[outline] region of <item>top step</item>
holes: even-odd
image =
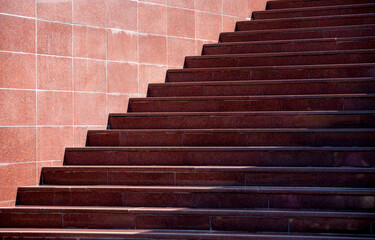
[[[267,4],[267,9],[270,10],[278,9],[297,8],[311,7],[326,6],[345,5],[360,4],[371,3],[375,3],[375,1],[373,0],[290,0],[282,1],[284,0],[280,0],[276,1],[268,1]]]
[[[310,7],[304,8],[279,9],[274,10],[260,11],[253,11],[252,18],[256,20],[272,19],[289,18],[311,17],[316,16],[344,15],[370,13],[374,13],[375,3],[370,3],[368,4],[359,4],[336,6]]]

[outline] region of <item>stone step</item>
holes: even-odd
[[[181,82],[161,83],[149,84],[148,93],[148,97],[159,97],[206,96],[235,96],[258,95],[286,95],[309,94],[333,94],[338,93],[342,94],[363,93],[375,93],[375,78],[369,78],[327,79],[274,80],[232,81],[191,82]]]
[[[210,209],[175,208],[160,208],[96,207],[26,207],[0,209],[0,226],[19,228],[58,228],[62,229],[73,228],[106,229],[149,229],[209,231],[215,232],[219,231],[244,232],[264,232],[297,233],[301,232],[310,233],[341,233],[347,229],[347,234],[373,234],[371,227],[375,217],[374,213],[359,212],[317,211],[260,210]],[[28,216],[27,218],[21,216]]]
[[[375,129],[364,128],[326,129],[272,128],[262,128],[252,129],[243,128],[239,129],[159,129],[111,130],[89,130],[87,138],[87,146],[179,146],[339,146],[348,147],[352,146],[363,147],[375,146]]]
[[[212,231],[166,230],[137,230],[101,229],[67,229],[45,228],[0,228],[0,235],[4,240],[13,239],[44,239],[59,240],[63,239],[72,240],[91,239],[95,240],[112,239],[146,239],[150,240],[161,239],[182,239],[186,240],[190,239],[203,240],[251,240],[291,240],[372,240],[371,235],[356,234],[355,236],[351,234],[321,234],[317,233],[313,234],[304,234],[300,233],[291,235],[278,233],[261,233],[229,232]]]
[[[262,53],[289,52],[297,52],[320,51],[348,50],[359,49],[375,49],[375,37],[368,37],[327,38],[292,40],[284,40],[245,42],[230,42],[214,44],[204,44],[202,54],[205,55],[239,54]]]
[[[282,1],[278,0],[274,1],[268,1],[267,4],[267,10],[278,9],[300,8],[314,7],[323,6],[334,6],[339,7],[343,5],[362,4],[371,3],[375,3],[375,1],[373,0],[289,0],[285,1],[281,0]]]
[[[295,29],[306,28],[323,27],[338,26],[361,25],[375,24],[375,16],[374,12],[375,8],[374,6],[370,7],[372,13],[356,14],[336,15],[328,16],[289,18],[269,19],[259,20],[245,21],[241,21],[237,22],[236,27],[236,31],[248,31],[261,30],[284,29],[290,29],[297,28]]]
[[[272,127],[277,128],[340,128],[375,127],[375,111],[317,111],[285,112],[281,111],[265,112],[260,111],[258,112],[238,112],[186,113],[181,112],[171,113],[126,113],[110,114],[108,124],[110,129],[180,129],[229,128],[268,128]]]
[[[345,78],[375,77],[375,63],[357,63],[355,64],[333,64],[311,65],[270,66],[238,67],[205,68],[175,69],[169,70],[167,71],[166,82],[193,82],[216,81],[234,81],[239,80],[243,81],[248,80],[272,80],[295,79]]]
[[[148,186],[152,185],[167,186],[278,186],[323,187],[344,187],[375,188],[375,168],[320,167],[266,167],[244,166],[154,166],[75,166],[53,167],[44,167],[42,170],[42,185],[139,185]]]
[[[372,211],[375,207],[375,189],[371,188],[340,188],[304,187],[283,187],[249,186],[244,187],[236,186],[221,186],[217,187],[209,186],[119,186],[65,186],[44,185],[35,187],[19,187],[17,195],[17,205],[76,206],[105,206],[128,207],[170,207],[193,208],[224,208],[241,209],[245,208],[250,209],[297,209],[301,210],[305,209],[324,210],[351,210]]]
[[[304,111],[335,110],[339,111],[344,110],[375,110],[375,94],[314,94],[312,95],[269,95],[247,96],[241,96],[187,97],[133,98],[129,99],[128,111],[131,112],[222,112],[245,111]]]
[[[370,24],[368,25],[358,25],[338,26],[322,27],[300,28],[278,29],[257,30],[249,31],[225,32],[220,34],[219,42],[236,42],[263,41],[286,40],[309,39],[335,38],[352,37],[356,37],[375,36],[375,24]]]
[[[316,167],[375,167],[375,148],[367,147],[307,147],[263,146],[256,147],[96,147],[74,148],[66,148],[65,154],[64,165],[157,165],[164,166],[168,165],[179,166],[206,166],[210,165],[221,166],[250,166],[305,167],[311,166]]]
[[[335,15],[350,15],[354,14],[375,13],[375,3],[365,3],[363,4],[358,4],[326,6],[309,7],[297,8],[281,9],[262,11],[254,11],[252,14],[252,18],[256,20],[267,19],[273,19],[292,18],[311,17],[315,17]]]
[[[240,67],[263,66],[277,66],[300,65],[305,65],[338,64],[372,63],[375,62],[375,49],[367,49],[365,50],[350,50],[328,51],[293,52],[273,53],[234,54],[217,55],[197,56],[189,56],[185,58],[184,68],[208,68],[231,67]]]

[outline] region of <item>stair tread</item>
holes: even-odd
[[[300,146],[242,146],[238,147],[232,146],[219,146],[221,147],[211,146],[213,147],[208,146],[200,147],[196,146],[192,147],[170,146],[165,146],[159,147],[151,146],[141,147],[143,146],[131,147],[116,147],[110,146],[112,147],[67,147],[65,151],[297,151],[359,151],[375,151],[375,147],[338,147],[326,146],[322,147]]]
[[[316,11],[325,10],[334,9],[359,8],[371,6],[375,6],[375,4],[373,3],[362,3],[358,4],[338,5],[331,6],[327,6],[309,7],[294,8],[282,9],[269,9],[265,11],[253,11],[253,13],[278,13],[286,13],[293,12]]]
[[[231,112],[139,112],[117,113],[110,113],[109,116],[112,117],[147,117],[154,116],[152,117],[163,116],[242,116],[246,115],[263,116],[274,116],[283,115],[287,116],[292,115],[375,115],[375,110],[362,110],[344,111],[346,110],[340,111],[332,111],[326,110],[328,111],[253,111]]]
[[[290,69],[302,69],[300,68],[309,69],[313,69],[318,68],[327,69],[339,67],[349,67],[353,68],[360,67],[374,67],[375,63],[356,63],[354,64],[330,64],[308,65],[296,65],[274,66],[264,66],[242,67],[228,67],[206,68],[196,68],[174,69],[170,69],[169,68],[168,73],[172,73],[177,72],[177,73],[198,72],[206,72],[210,71],[215,72],[235,70],[273,70],[281,69],[285,70]]]
[[[375,16],[375,14],[373,13],[363,13],[361,14],[355,14],[335,15],[321,16],[305,17],[285,18],[265,19],[254,20],[248,21],[250,20],[244,21],[238,21],[237,24],[250,23],[259,23],[274,22],[293,21],[307,21],[314,20],[314,21],[326,19],[330,19],[349,18],[356,18],[367,17],[371,17]]]
[[[336,194],[359,195],[375,195],[375,188],[353,188],[331,187],[291,187],[257,186],[184,186],[120,186],[116,185],[98,186],[78,186],[66,185],[68,186],[60,185],[41,185],[39,186],[27,186],[19,187],[19,191],[31,191],[46,192],[50,191],[59,192],[91,191],[95,190],[108,191],[123,191],[140,192],[144,191],[169,192],[177,192],[181,193],[186,192],[196,192],[213,193],[217,192],[224,193],[273,193],[306,194],[312,194],[323,195]]]
[[[140,229],[134,230],[112,229],[68,229],[46,228],[0,228],[0,234],[10,234],[13,236],[31,236],[39,237],[40,235],[52,237],[68,237],[72,236],[83,237],[99,237],[100,239],[105,238],[122,238],[131,237],[132,239],[137,238],[143,239],[146,238],[179,239],[227,239],[275,239],[314,240],[318,239],[323,240],[367,240],[374,239],[370,236],[366,235],[336,234],[299,234],[267,233],[256,233],[234,232],[228,232],[206,231],[198,230],[194,231],[188,230],[185,231],[181,230],[158,230]]]
[[[220,34],[229,35],[247,35],[253,33],[270,33],[283,32],[281,33],[288,32],[302,32],[318,30],[331,30],[350,29],[365,28],[369,29],[373,29],[375,28],[375,24],[365,24],[361,25],[349,25],[339,26],[319,27],[299,28],[278,29],[262,30],[250,30],[244,31],[228,32],[224,32]]]
[[[275,80],[243,80],[229,81],[231,80],[225,81],[212,81],[190,82],[177,82],[155,83],[150,83],[149,86],[152,87],[158,87],[181,86],[220,86],[224,85],[224,86],[228,85],[232,86],[241,85],[257,84],[258,85],[262,84],[266,85],[279,84],[285,84],[302,83],[306,84],[321,83],[339,83],[344,82],[342,83],[351,82],[370,82],[375,81],[375,78],[371,77],[359,77],[357,78],[333,78],[311,79],[297,79]]]
[[[352,132],[357,133],[364,132],[366,133],[371,132],[375,132],[375,128],[221,128],[219,129],[213,128],[211,129],[119,129],[97,130],[89,130],[87,134],[97,134],[120,133],[163,133],[167,134],[178,133],[240,133],[263,132],[298,132],[296,133],[305,132],[339,132],[337,133],[344,132]]]
[[[205,47],[211,47],[230,46],[238,46],[255,45],[259,45],[280,44],[287,44],[296,42],[301,43],[317,42],[338,41],[336,42],[345,41],[366,40],[375,40],[375,37],[371,36],[366,36],[362,37],[349,37],[329,38],[325,38],[305,39],[294,39],[282,40],[254,41],[234,42],[222,42],[218,43],[204,44]]]
[[[188,56],[184,59],[186,60],[190,60],[209,59],[216,59],[247,58],[251,58],[274,57],[297,56],[313,56],[328,55],[326,56],[332,55],[355,54],[365,54],[374,53],[375,49],[361,49],[359,50],[337,50],[323,51],[319,51],[287,52],[265,53],[238,54],[226,54],[214,55],[192,56]]]
[[[165,97],[140,98],[130,98],[128,102],[156,101],[178,101],[201,100],[231,100],[264,99],[291,99],[289,98],[298,99],[296,98],[302,99],[306,98],[310,99],[315,98],[349,98],[347,97],[354,98],[370,98],[375,97],[375,93],[359,93],[357,94],[316,94],[294,95],[264,95],[242,96],[199,96]]]
[[[316,217],[338,217],[349,218],[354,217],[359,218],[363,217],[364,218],[375,217],[375,213],[371,212],[355,211],[341,211],[313,210],[315,211],[307,210],[286,210],[264,209],[239,209],[191,208],[167,207],[109,207],[105,206],[101,207],[79,206],[30,206],[20,205],[15,207],[0,207],[0,213],[13,212],[11,213],[34,212],[42,212],[40,211],[51,213],[57,212],[64,213],[87,212],[104,212],[113,214],[120,213],[152,214],[165,214],[186,215],[190,214],[199,215],[208,215],[237,216],[271,216],[275,217],[282,216],[293,216]]]
[[[296,172],[303,173],[301,172],[326,173],[375,173],[375,168],[369,167],[370,168],[346,167],[270,167],[248,166],[171,166],[157,166],[153,165],[145,166],[140,165],[124,166],[116,166],[112,165],[102,166],[89,165],[87,166],[71,166],[49,167],[43,167],[43,171],[75,171],[73,170],[81,171],[102,170],[115,171],[127,171],[132,172],[141,171],[154,172],[158,171],[167,172],[173,171],[174,172],[276,172],[286,172],[286,173],[290,172],[294,173]]]

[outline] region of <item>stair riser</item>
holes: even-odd
[[[262,68],[247,68],[217,69],[202,71],[193,69],[177,70],[167,70],[167,82],[190,82],[213,81],[258,80],[271,80],[294,79],[306,79],[329,78],[344,78],[367,77],[375,77],[375,67],[369,65],[347,66],[343,65],[333,66],[326,65],[328,66],[314,67],[305,66],[297,67],[279,67],[274,69],[270,66]]]
[[[123,206],[130,207],[175,207],[198,208],[254,208],[277,209],[305,209],[338,210],[369,210],[375,208],[375,196],[365,194],[363,195],[349,195],[345,193],[325,195],[306,193],[261,193],[257,191],[251,192],[230,192],[217,190],[219,192],[193,192],[189,191],[185,192],[181,190],[175,191],[161,192],[150,190],[139,190],[137,191],[116,189],[112,190],[108,189],[77,189],[57,192],[49,191],[30,190],[24,191],[21,187],[18,191],[18,199],[17,201],[19,205],[62,206],[115,206],[119,207]]]
[[[216,112],[227,111],[231,112],[236,111],[303,111],[326,110],[369,110],[375,108],[375,98],[317,98],[295,99],[291,98],[287,99],[272,99],[268,100],[264,99],[220,100],[204,100],[174,101],[134,101],[129,102],[128,112]]]
[[[366,36],[375,36],[375,29],[372,27],[367,28],[363,27],[363,28],[359,27],[351,28],[347,28],[327,29],[317,29],[315,30],[309,29],[305,31],[288,31],[282,32],[278,31],[274,32],[259,32],[255,31],[246,33],[242,32],[230,33],[224,33],[220,34],[220,42],[238,42],[261,41],[280,40],[303,39],[331,38],[355,37]]]
[[[228,67],[240,67],[263,66],[275,66],[298,65],[309,65],[332,64],[339,64],[362,63],[373,63],[375,58],[375,52],[368,52],[366,53],[340,54],[332,54],[310,55],[288,56],[281,56],[257,57],[250,57],[246,58],[244,57],[236,58],[238,57],[228,58],[201,58],[197,57],[191,58],[186,58],[184,68],[205,68]]]
[[[293,52],[316,51],[323,51],[342,50],[365,49],[375,49],[375,40],[349,40],[337,41],[333,40],[327,41],[309,41],[311,42],[304,41],[300,42],[296,41],[292,42],[268,44],[263,44],[233,45],[229,45],[231,46],[216,44],[218,45],[204,45],[203,50],[203,55],[235,54],[258,53],[286,52]]]
[[[267,4],[267,9],[270,10],[280,9],[293,8],[316,7],[323,6],[325,6],[344,5],[359,4],[374,3],[374,0],[332,0],[328,1],[326,0],[322,0],[320,1],[268,1]]]
[[[114,214],[108,213],[84,213],[61,213],[57,212],[48,214],[36,213],[0,213],[0,226],[31,228],[78,228],[101,229],[167,229],[190,230],[235,231],[257,232],[261,231],[284,232],[314,232],[337,233],[345,232],[348,233],[359,233],[370,234],[372,221],[368,218],[347,218],[329,217],[319,218],[315,217],[287,216],[272,217],[262,216],[238,216],[202,215],[186,215],[164,214],[153,215],[143,214],[118,213]]]
[[[342,8],[332,8],[323,10],[323,9],[318,11],[314,9],[309,11],[299,11],[277,12],[273,12],[265,11],[253,12],[252,18],[256,20],[269,19],[274,19],[293,18],[321,16],[344,15],[356,14],[373,13],[375,12],[375,7],[372,5],[368,5],[366,6]]]
[[[350,116],[348,115],[319,115],[315,116],[311,115],[307,116],[260,116],[251,115],[247,116],[181,116],[159,117],[154,117],[150,116],[146,117],[109,117],[109,124],[111,129],[196,129],[219,128],[266,128],[270,127],[277,128],[342,128],[346,127],[353,128],[359,127],[366,128],[371,128],[375,127],[375,116],[357,115]]]
[[[203,166],[207,165],[220,166],[292,166],[297,167],[312,166],[321,167],[338,166],[369,167],[375,167],[375,152],[337,151],[282,151],[274,150],[264,151],[258,150],[250,151],[212,151],[208,150],[194,151],[188,150],[182,151],[164,150],[160,151],[154,150],[127,151],[113,150],[91,151],[83,151],[75,150],[75,151],[65,151],[65,165],[173,165],[180,166],[184,165],[193,166]]]
[[[146,133],[136,132],[130,133],[120,132],[94,133],[92,132],[88,134],[88,146],[346,146],[344,147],[355,146],[365,147],[368,146],[374,146],[375,142],[375,136],[374,132],[320,132],[307,132],[238,132],[220,133],[198,132],[184,133],[170,132]]]
[[[285,172],[236,172],[232,171],[226,172],[211,171],[207,172],[201,171],[197,172],[165,171],[151,171],[111,170],[101,169],[79,170],[51,170],[45,167],[42,171],[43,184],[52,185],[128,185],[149,186],[153,185],[168,186],[290,186],[313,187],[362,187],[366,188],[375,187],[375,173],[343,173],[337,172],[333,173],[301,172],[303,173]]]
[[[335,82],[331,83],[327,82],[313,83],[301,83],[285,84],[287,83],[279,84],[271,84],[225,85],[209,85],[181,86],[165,85],[161,86],[155,85],[150,85],[148,91],[148,97],[166,97],[199,96],[243,96],[266,95],[289,95],[312,94],[327,94],[374,93],[375,91],[375,79],[374,81],[352,82]]]
[[[236,26],[236,30],[239,31],[268,30],[273,29],[280,29],[303,28],[325,27],[338,26],[360,25],[371,24],[375,24],[375,16],[367,17],[369,16],[359,17],[350,17],[350,15],[346,15],[348,16],[338,18],[336,17],[320,19],[314,19],[314,17],[309,20],[295,20],[297,19],[281,20],[277,19],[273,21],[255,21],[237,22]],[[373,11],[375,11],[373,7]]]

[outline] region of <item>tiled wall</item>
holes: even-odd
[[[264,9],[265,0],[66,0],[0,0],[0,177],[0,206],[14,206],[17,186],[39,184],[41,166],[61,165],[65,146],[84,146],[87,129],[105,129],[109,112],[126,112],[128,98],[146,95],[147,85],[151,82],[164,82],[166,68],[181,68],[185,55],[200,55],[203,43],[217,42],[219,33],[223,31],[234,31],[234,22],[249,18],[252,10]]]

